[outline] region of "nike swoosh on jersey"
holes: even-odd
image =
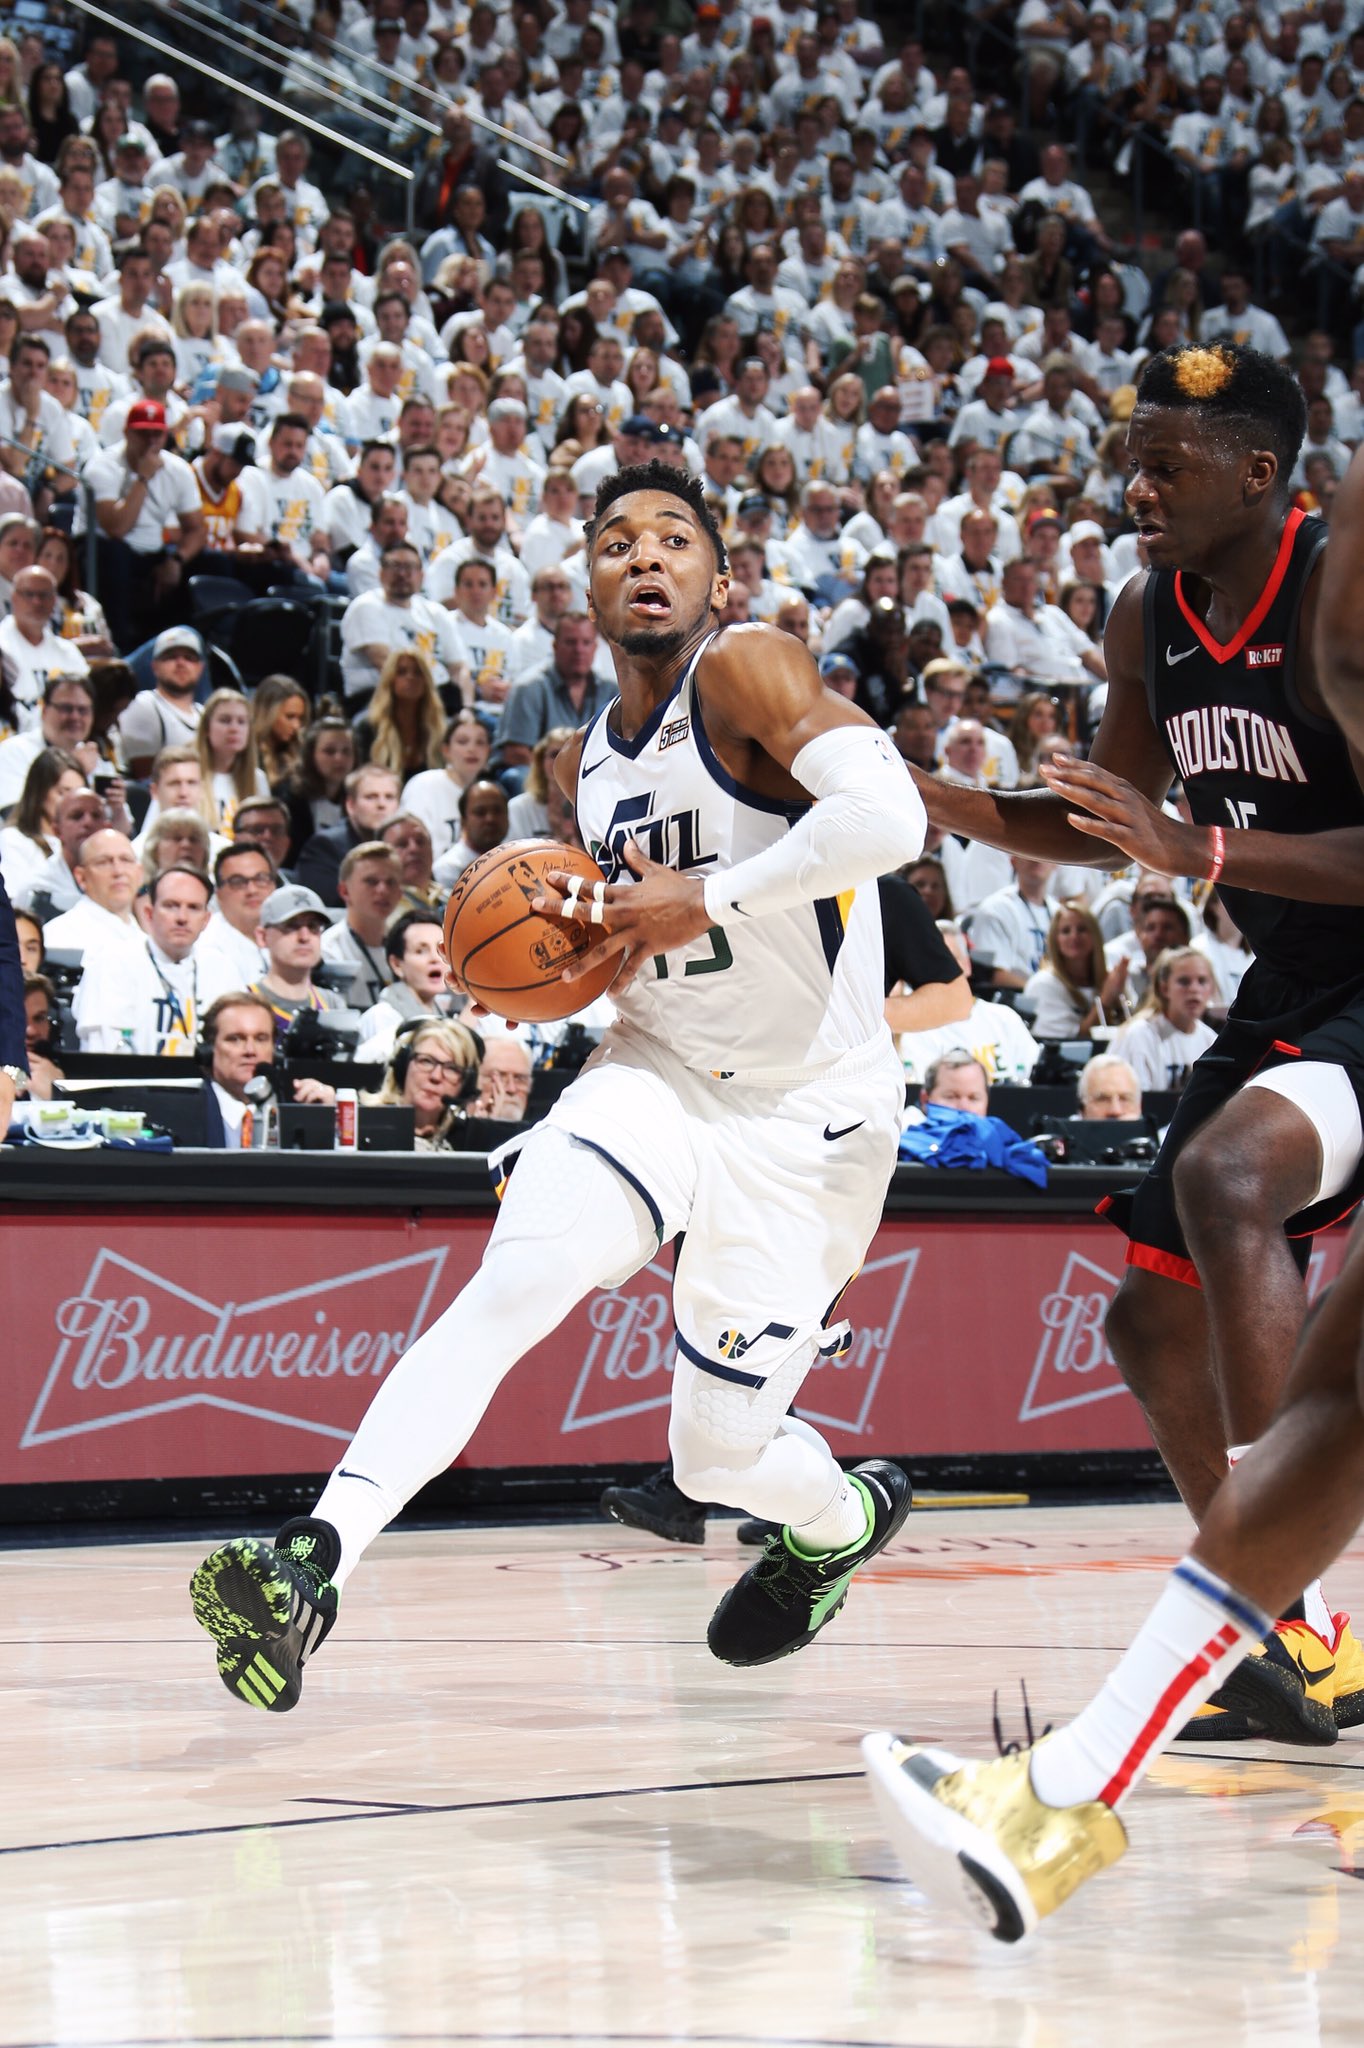
[[[1167,666],[1177,665],[1198,651],[1197,646],[1188,648],[1177,654],[1167,644],[1167,651],[1166,656]]]
[[[344,1467],[338,1469],[336,1476],[354,1479],[377,1488],[380,1484],[366,1475],[351,1471]]]
[[[611,758],[609,754],[598,758],[591,766],[580,764],[579,779],[585,779]]]
[[[832,1142],[852,1133],[863,1126],[866,1119],[862,1119],[838,1130],[833,1130],[826,1124],[823,1134],[825,1140]]]

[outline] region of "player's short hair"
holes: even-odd
[[[720,528],[707,501],[701,481],[689,472],[666,464],[655,458],[646,463],[629,466],[603,478],[597,488],[593,514],[586,524],[584,534],[589,557],[603,516],[615,502],[624,496],[642,491],[652,491],[680,498],[693,512],[711,544],[719,572],[728,573],[728,557]]]
[[[1218,422],[1272,450],[1278,459],[1280,487],[1286,490],[1306,432],[1306,402],[1296,377],[1267,354],[1223,339],[1208,344],[1182,343],[1151,356],[1142,368],[1137,379],[1137,402],[1142,405],[1189,410],[1210,422]]]

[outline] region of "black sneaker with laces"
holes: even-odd
[[[705,1541],[706,1507],[683,1493],[673,1481],[673,1469],[671,1462],[636,1486],[610,1486],[602,1493],[600,1504],[603,1512],[625,1526],[644,1530],[672,1542],[699,1545]]]
[[[288,1712],[300,1698],[303,1665],[329,1633],[337,1617],[338,1593],[331,1581],[341,1557],[340,1537],[330,1523],[310,1517],[287,1521],[272,1544],[255,1537],[234,1538],[209,1555],[193,1573],[189,1586],[194,1617],[216,1642],[218,1672],[228,1689],[252,1706],[272,1712]]]
[[[856,1467],[847,1477],[864,1498],[870,1524],[866,1534],[850,1547],[818,1557],[807,1557],[794,1548],[789,1528],[782,1528],[767,1540],[762,1558],[726,1593],[711,1618],[707,1644],[717,1659],[736,1666],[758,1665],[790,1654],[812,1640],[843,1606],[852,1574],[884,1548],[899,1530],[913,1505],[909,1481],[897,1465],[873,1459]]]

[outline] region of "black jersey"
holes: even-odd
[[[1187,796],[1195,823],[1299,835],[1364,825],[1364,796],[1355,777],[1345,740],[1334,723],[1305,710],[1293,685],[1301,612],[1306,585],[1326,541],[1325,523],[1295,510],[1288,517],[1274,567],[1257,604],[1231,642],[1220,645],[1188,603],[1179,572],[1149,572],[1144,597],[1145,681],[1152,717]],[[1229,912],[1266,965],[1324,987],[1364,975],[1364,910],[1357,906],[1319,904],[1222,886]]]

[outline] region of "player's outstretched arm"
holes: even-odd
[[[618,956],[623,963],[614,988],[624,988],[642,959],[683,946],[731,917],[756,918],[841,893],[911,860],[923,848],[925,811],[899,757],[873,722],[845,700],[825,690],[808,650],[791,636],[766,627],[729,628],[704,655],[696,674],[708,731],[718,754],[739,780],[772,795],[813,796],[817,802],[780,842],[723,874],[685,875],[655,864],[631,845],[624,852],[638,882],[608,886],[593,913],[606,933],[599,945],[581,957],[564,978],[579,979],[601,960]],[[546,895],[534,907],[552,912],[565,906]]]
[[[1330,537],[1321,574],[1315,630],[1315,673],[1320,693],[1358,758],[1364,756],[1364,580],[1358,569],[1364,554],[1364,451],[1356,452],[1338,489],[1331,510]]]
[[[975,790],[945,783],[917,769],[911,769],[933,825],[1025,857],[1114,869],[1126,866],[1129,856],[1123,849],[1075,828],[1072,813],[1083,806],[1051,789],[1000,792]],[[1150,716],[1144,685],[1142,600],[1145,578],[1138,576],[1125,586],[1112,608],[1104,639],[1109,685],[1106,710],[1090,757],[1110,772],[1118,774],[1150,804],[1158,806],[1171,784],[1171,768]]]

